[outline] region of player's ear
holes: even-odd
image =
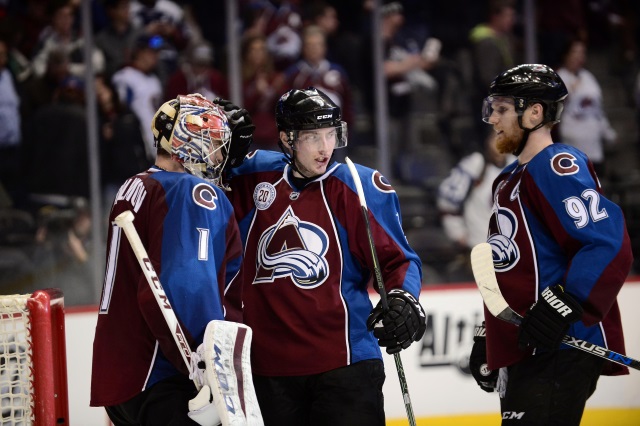
[[[531,105],[530,104],[529,113],[529,119],[533,127],[534,126],[535,126],[542,122],[544,118],[544,108],[542,104],[540,103],[535,103]]]
[[[279,139],[281,143],[281,145],[285,147],[289,152],[291,151],[290,140],[289,142],[289,137],[286,132],[281,130],[280,132],[279,130]]]

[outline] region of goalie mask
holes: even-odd
[[[312,87],[304,90],[293,89],[284,94],[277,103],[276,110],[276,123],[279,131],[284,131],[287,135],[287,143],[291,149],[295,150],[295,143],[299,138],[301,132],[313,138],[313,130],[324,128],[335,128],[335,134],[336,140],[335,149],[347,147],[347,123],[341,120],[341,109],[323,92]]]
[[[221,175],[227,160],[226,154],[230,141],[231,133],[226,116],[211,102],[199,94],[181,96],[162,105],[152,120],[152,129],[156,143],[182,163],[188,173],[202,178],[222,188]]]

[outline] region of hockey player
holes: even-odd
[[[495,180],[493,186],[494,201],[487,242],[492,246],[494,266],[501,291],[510,307],[525,317],[519,328],[495,318],[485,309],[486,332],[483,326],[477,328],[470,360],[472,374],[483,390],[490,392],[497,388],[501,398],[502,425],[579,425],[586,401],[594,391],[600,375],[628,374],[627,368],[581,351],[560,345],[564,334],[624,353],[624,340],[616,297],[630,270],[633,258],[622,210],[605,196],[590,161],[582,152],[570,146],[552,142],[551,129],[560,119],[567,90],[561,78],[548,66],[535,64],[525,64],[510,69],[497,76],[491,84],[483,106],[483,120],[494,127],[498,151],[516,154],[517,160],[507,166]]]
[[[215,105],[198,95],[189,95],[165,102],[151,121],[157,150],[157,161],[152,167],[128,179],[118,191],[110,213],[110,224],[122,211],[131,210],[135,216],[134,225],[144,245],[161,284],[193,350],[202,342],[206,327],[211,320],[240,320],[240,292],[227,285],[239,269],[242,251],[240,237],[231,205],[218,186],[222,171],[230,164],[240,164],[249,148],[251,134],[232,134],[227,117]],[[209,424],[192,420],[187,403],[196,396],[196,388],[147,281],[127,240],[115,224],[109,228],[106,270],[93,348],[91,406],[104,406],[111,421],[116,425],[169,425]]]
[[[422,278],[420,259],[408,245],[401,226],[398,198],[390,183],[379,172],[357,165],[365,191],[373,234],[391,309],[384,313],[379,305],[373,309],[367,293],[373,270],[372,257],[354,181],[346,165],[332,161],[334,151],[347,145],[347,128],[341,117],[341,110],[320,90],[309,88],[305,90],[290,90],[279,98],[276,109],[276,121],[282,153],[258,150],[249,154],[241,166],[231,171],[229,195],[239,223],[245,254],[239,278],[243,280],[244,322],[253,329],[252,368],[258,401],[266,425],[385,425],[382,388],[385,374],[379,345],[385,346],[388,353],[396,353],[420,339],[425,329],[425,314],[418,301]],[[238,107],[220,100],[230,112]]]

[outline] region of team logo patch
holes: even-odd
[[[276,191],[274,186],[270,183],[266,182],[262,182],[257,185],[254,191],[253,197],[255,205],[258,210],[264,210],[269,208],[274,201],[276,196]]]
[[[199,183],[193,188],[192,192],[192,196],[195,203],[200,206],[210,210],[215,210],[217,206],[216,205],[217,195],[213,188],[209,185],[204,183]]]
[[[375,171],[372,176],[372,182],[375,188],[382,192],[388,193],[395,192],[395,191],[387,179],[379,171]]]
[[[328,250],[329,244],[328,236],[322,228],[312,223],[300,220],[289,206],[276,224],[265,231],[260,238],[257,251],[257,268],[254,283],[269,283],[278,278],[290,278],[297,287],[304,289],[316,288],[325,282],[329,273],[329,266],[325,256]]]
[[[577,159],[571,154],[565,152],[555,155],[550,161],[552,170],[558,175],[562,176],[565,175],[572,175],[578,172],[580,168],[577,163]]]
[[[491,246],[494,265],[495,270],[502,272],[512,269],[517,263],[520,256],[519,249],[514,240],[518,226],[516,215],[509,209],[500,207],[492,219],[496,221],[497,228],[499,233],[491,235],[487,241]]]

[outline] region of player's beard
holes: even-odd
[[[518,148],[524,136],[524,132],[521,128],[516,128],[508,133],[504,131],[496,136],[496,147],[498,151],[503,154],[511,154],[515,152]]]

